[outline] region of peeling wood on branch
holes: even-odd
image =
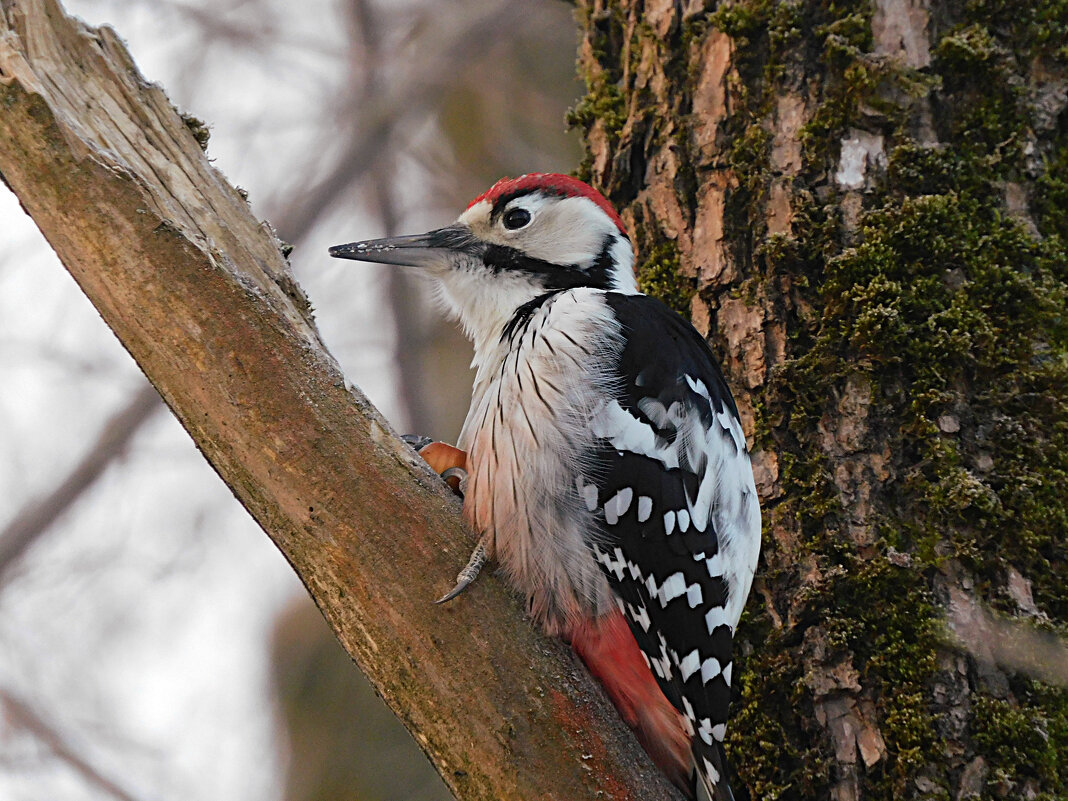
[[[342,642],[430,756],[460,799],[666,799],[674,796],[589,677],[561,644],[539,636],[527,622],[517,601],[497,580],[486,578],[462,600],[441,610],[430,603],[447,587],[475,541],[460,525],[457,503],[371,405],[347,383],[323,344],[271,231],[252,216],[245,201],[208,162],[193,136],[159,87],[145,82],[115,32],[91,28],[67,17],[54,0],[0,1],[0,172],[80,285],[223,479],[291,562]]]

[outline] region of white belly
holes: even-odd
[[[589,548],[589,535],[594,529],[593,517],[581,501],[574,480],[581,472],[583,447],[590,442],[589,418],[608,387],[604,366],[614,364],[622,343],[610,334],[616,325],[597,290],[577,289],[551,297],[491,353],[475,354],[478,371],[471,407],[459,443],[468,453],[468,475],[464,512],[468,523],[480,534],[512,585],[527,597],[533,617],[551,633],[566,631],[569,623],[615,609],[609,586]],[[601,342],[602,351],[594,352],[591,342]]]

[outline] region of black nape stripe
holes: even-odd
[[[617,238],[612,235],[607,235],[603,241],[601,249],[593,265],[587,273],[599,288],[609,289],[615,265],[610,251]]]
[[[588,287],[600,289],[611,289],[610,278],[613,266],[610,251],[614,238],[606,235],[602,248],[590,269],[586,270],[577,265],[561,265],[531,257],[514,248],[501,245],[489,245],[483,255],[484,262],[496,272],[511,272],[522,273],[540,280],[546,290],[563,290],[581,287]]]

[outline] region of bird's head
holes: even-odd
[[[619,215],[601,194],[581,181],[565,175],[536,173],[502,180],[471,202],[454,224],[422,234],[357,242],[329,248],[333,257],[416,267],[438,281],[444,301],[459,318],[476,345],[498,337],[502,328],[520,306],[550,291],[586,287],[633,293],[637,291],[634,273],[634,252]]]

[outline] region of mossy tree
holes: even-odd
[[[739,694],[730,746],[741,785],[758,799],[1063,798],[1068,794],[1068,694],[998,667],[979,646],[967,653],[951,645],[943,624],[984,606],[1063,634],[1068,618],[1068,492],[1068,259],[1067,3],[1005,4],[981,0],[926,6],[922,0],[735,2],[713,8],[697,0],[585,0],[583,64],[592,91],[573,116],[589,133],[588,176],[621,206],[642,254],[641,285],[690,313],[724,356],[753,441],[767,527],[763,566],[740,638]],[[114,33],[73,24],[51,0],[26,0],[0,12],[0,170],[212,462],[298,569],[343,642],[415,730],[460,798],[520,798],[568,783],[555,797],[659,797],[632,740],[557,646],[537,640],[509,595],[490,576],[448,615],[463,638],[444,638],[412,579],[440,581],[467,551],[450,497],[345,383],[325,352],[275,243],[205,160],[196,141],[157,88],[144,83]]]
[[[756,585],[739,633],[742,656],[729,746],[739,781],[755,799],[1068,798],[1068,692],[997,666],[983,648],[957,648],[947,624],[986,608],[1062,634],[1068,629],[1068,142],[1068,4],[956,0],[666,2],[661,0],[587,0],[578,4],[585,35],[580,63],[590,91],[571,116],[587,133],[586,175],[623,210],[639,251],[643,287],[688,313],[721,354],[744,412],[764,507],[765,547]]]

